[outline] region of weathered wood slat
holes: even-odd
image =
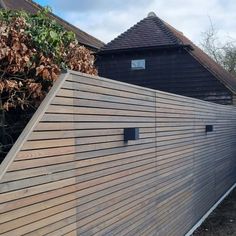
[[[97,129],[95,134],[94,130],[86,129],[83,129],[79,130],[69,130],[49,131],[44,131],[34,132],[30,135],[29,140],[44,140],[53,139],[70,138],[74,138],[78,137],[82,138],[87,137],[99,137],[115,135],[119,135],[123,134],[124,130],[122,129]],[[140,134],[150,133],[154,133],[155,135],[155,127],[150,127],[152,128],[140,128]]]
[[[108,115],[121,117],[123,116],[128,117],[126,116],[137,117],[155,117],[155,115],[153,112],[143,111],[127,110],[123,110],[122,107],[119,109],[96,108],[77,107],[71,106],[66,106],[50,105],[47,111],[47,113],[67,114],[75,114],[92,115],[96,116],[97,115]]]
[[[145,100],[133,99],[127,97],[125,98],[121,96],[107,95],[95,93],[91,93],[88,91],[84,92],[80,90],[68,90],[61,89],[57,94],[57,96],[61,97],[65,97],[82,100],[83,99],[85,99],[97,101],[101,101],[113,103],[125,104],[129,104],[141,106],[153,107],[155,106],[154,99],[152,101],[148,101],[146,98]],[[79,86],[80,87],[81,87],[81,85]]]

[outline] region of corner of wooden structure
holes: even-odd
[[[25,142],[28,138],[31,133],[39,122],[53,99],[58,91],[61,87],[64,82],[70,74],[69,70],[65,73],[61,74],[57,81],[54,84],[49,92],[36,111],[22,132],[18,138],[15,143],[6,156],[0,166],[0,181],[8,169],[8,168],[14,160],[17,154],[20,150]]]

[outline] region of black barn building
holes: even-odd
[[[217,103],[229,105],[236,104],[236,79],[219,65],[198,47],[194,44],[180,32],[159,18],[153,13],[149,13],[148,17],[145,18],[103,47],[97,54],[97,66],[99,71],[99,75],[105,77],[120,81],[155,89],[209,101]]]

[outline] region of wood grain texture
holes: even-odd
[[[0,167],[3,172],[0,183],[0,235],[52,235],[136,235],[166,235],[170,236],[183,235],[194,225],[236,181],[236,111],[234,107],[215,104],[105,79],[68,71],[67,76],[54,85],[53,92],[47,98],[10,152],[5,164]],[[124,128],[140,127],[140,140],[123,142]],[[214,125],[214,132],[205,133],[205,125]]]

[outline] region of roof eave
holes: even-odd
[[[130,52],[144,51],[159,50],[164,50],[162,49],[169,50],[183,48],[185,48],[191,50],[193,50],[192,49],[191,45],[175,44],[171,44],[173,45],[163,45],[159,46],[145,47],[129,48],[121,49],[111,49],[113,50],[106,49],[102,49],[97,52],[98,55],[110,54],[114,54]]]
[[[56,21],[66,29],[66,30],[74,32],[76,35],[76,37],[80,44],[81,44],[90,49],[94,51],[97,51],[106,44],[100,40],[80,29],[63,19],[52,12],[50,12],[49,15],[50,18]],[[87,36],[91,38],[94,42],[95,43],[84,42],[84,39],[80,39],[80,37],[76,32],[76,30],[79,30],[81,33],[82,34]],[[37,3],[31,0],[32,1],[27,1],[28,3],[29,4],[38,10],[42,9],[43,7]],[[8,10],[8,9],[10,10],[5,3],[4,0],[0,0],[0,8],[2,8]],[[68,28],[65,27],[68,26]]]

